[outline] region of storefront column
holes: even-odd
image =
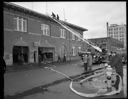
[[[39,54],[38,56],[39,51],[38,53],[38,47],[36,47],[36,53],[35,54],[36,58],[35,56],[36,60],[36,63],[40,62],[39,61],[39,56],[38,58]]]

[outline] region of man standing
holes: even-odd
[[[92,69],[92,58],[91,51],[88,55],[87,62],[87,66],[89,71],[93,70]]]
[[[117,55],[115,51],[112,55],[112,57],[109,63],[113,69],[114,68],[116,70],[116,74],[117,72],[121,77],[123,80],[123,65],[121,56],[118,54]],[[120,77],[117,77],[117,81],[115,85],[115,86],[118,91],[119,78]]]
[[[52,11],[52,15],[50,15],[54,18],[56,18],[56,16]]]
[[[57,13],[57,18],[59,21],[59,15]]]
[[[83,58],[84,66],[84,68],[85,72],[86,72],[88,68],[87,65],[87,54],[85,54]]]

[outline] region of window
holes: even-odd
[[[14,30],[16,31],[27,32],[27,20],[23,18],[17,17],[15,18],[14,19]]]
[[[73,56],[77,55],[75,53],[75,47],[73,45],[72,50],[72,56]]]
[[[65,31],[65,29],[60,29],[61,32],[60,37],[62,38],[66,38]]]
[[[81,40],[78,36],[78,41],[82,41]]]
[[[43,33],[43,35],[50,36],[50,30],[49,25],[45,24],[41,24],[41,29]]]
[[[81,47],[78,47],[78,52],[81,52]]]
[[[75,40],[75,36],[76,35],[72,34],[72,40]]]

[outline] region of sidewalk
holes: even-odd
[[[25,71],[38,69],[43,68],[46,66],[49,66],[47,64],[43,63],[37,64],[39,63],[28,63],[30,64],[25,64],[19,65],[17,64],[9,66],[6,66],[6,73],[14,72],[18,72]],[[77,62],[81,60],[76,60],[78,61],[71,61],[63,62],[59,62],[49,63],[52,65],[59,66],[69,64],[71,64],[75,62],[77,63]]]
[[[4,93],[5,97],[7,95],[13,95],[24,92],[24,91],[29,90],[36,87],[41,86],[46,84],[51,83],[57,80],[65,78],[63,75],[53,72],[53,71],[42,68],[36,68],[38,69],[34,69],[23,71],[23,70],[19,72],[11,72],[5,73],[4,78]],[[83,73],[84,70],[81,65],[82,65],[82,62],[80,61],[75,62],[62,64],[60,64],[57,65],[56,63],[56,67],[51,67],[54,69],[66,74],[66,75],[71,76],[79,75],[79,74]],[[97,67],[96,65],[93,69],[97,68]],[[41,65],[40,67],[42,67]]]

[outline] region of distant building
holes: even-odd
[[[123,48],[123,43],[120,41],[116,39],[114,39],[110,37],[102,37],[104,38],[99,38],[87,39],[94,44],[102,49],[107,49],[108,52],[114,51],[112,52],[122,53],[118,50],[122,48]],[[97,51],[95,49],[88,45],[87,46],[86,48],[89,49],[91,49],[92,53],[95,53]]]
[[[83,41],[82,41],[75,36],[60,25],[58,24],[50,17],[36,12],[17,5],[10,3],[4,2],[3,8],[4,18],[4,58],[7,65],[10,65],[20,63],[35,63],[49,61],[58,61],[59,56],[60,57],[62,61],[66,56],[66,60],[74,60],[79,59],[78,53],[80,50],[84,50],[83,47]],[[69,23],[59,20],[64,23],[71,28],[76,31],[83,37],[83,32],[88,30],[82,27]]]
[[[111,37],[120,41],[123,42],[124,46],[125,49],[126,47],[126,38],[127,40],[126,31],[126,26],[124,23],[123,25],[111,24],[109,25],[107,22],[107,37]]]

